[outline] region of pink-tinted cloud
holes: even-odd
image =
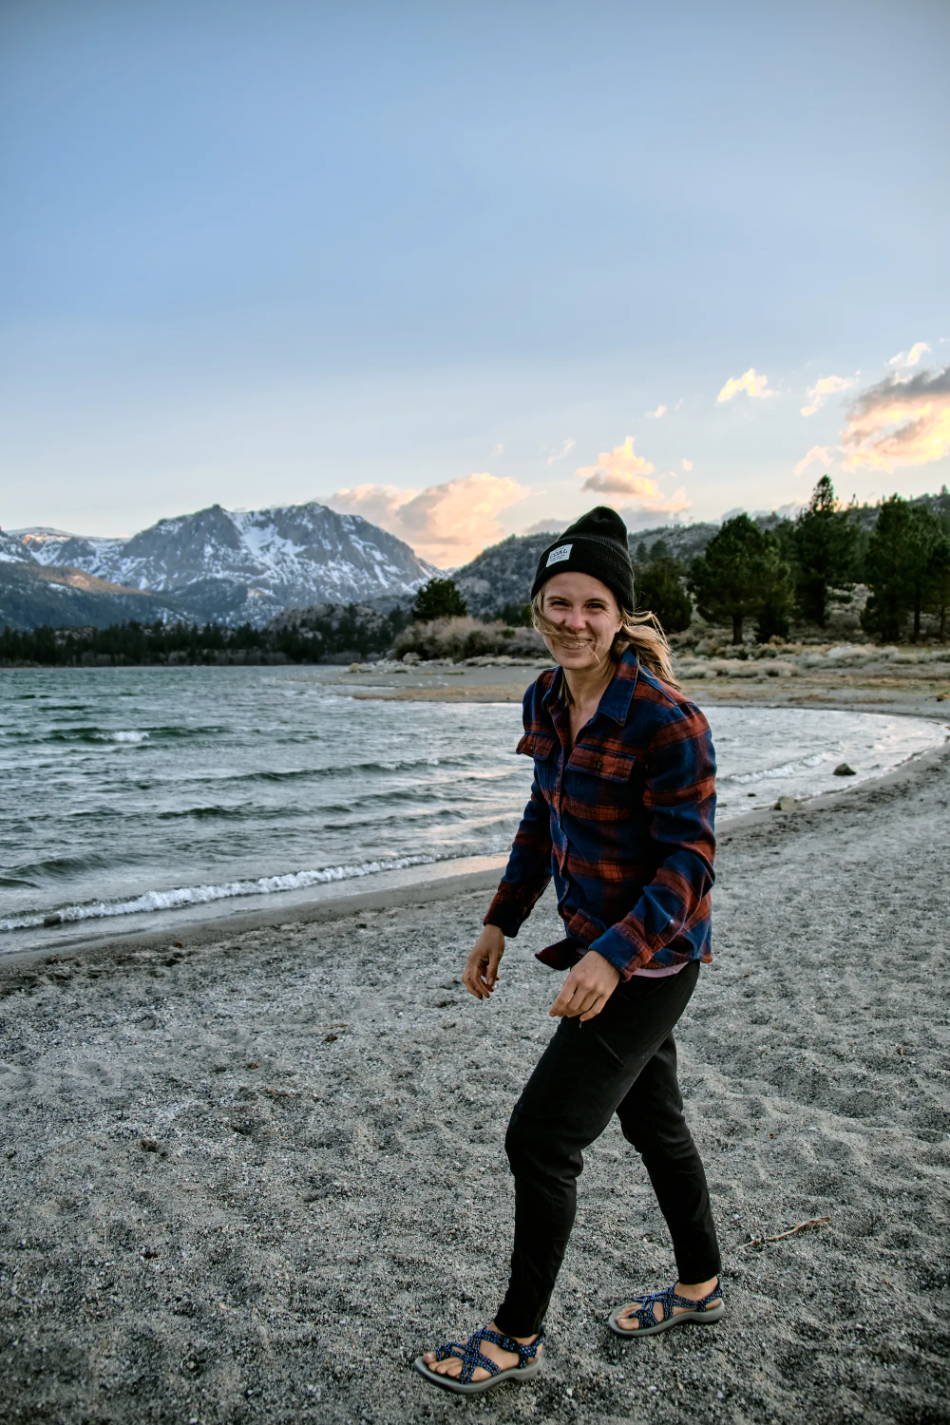
[[[694,469],[694,463],[690,458],[683,457],[681,461],[681,466],[684,472],[689,473]]]
[[[634,450],[634,437],[628,435],[623,444],[609,451],[601,452],[593,465],[579,468],[576,473],[584,478],[584,487],[606,492],[640,493],[640,487],[637,482],[642,477],[650,475],[655,471],[655,466],[644,457],[637,455]],[[643,487],[653,485],[652,481],[645,481]]]
[[[647,417],[653,419],[661,419],[668,411],[668,406],[664,404],[660,404],[653,410],[646,413]]]
[[[593,465],[579,468],[576,473],[583,478],[583,487],[605,495],[622,497],[636,500],[638,509],[661,514],[679,513],[690,507],[690,502],[682,489],[666,496],[655,479],[650,478],[656,467],[644,457],[637,455],[634,449],[634,437],[628,436],[622,445],[600,454]]]
[[[563,459],[567,457],[577,444],[575,438],[566,438],[558,448],[549,452],[546,461],[547,466],[551,466]]]
[[[776,393],[768,389],[768,379],[766,375],[757,373],[754,368],[749,368],[742,376],[728,379],[719,392],[717,398],[717,403],[726,403],[742,392],[752,399],[765,399]]]
[[[365,485],[336,492],[326,501],[333,509],[360,515],[405,541],[423,558],[442,568],[455,567],[468,561],[488,545],[500,540],[504,533],[498,519],[502,512],[527,497],[530,492],[513,480],[479,472],[418,491],[401,489],[391,486]]]
[[[931,350],[930,344],[923,342],[917,342],[911,346],[907,352],[900,352],[888,360],[888,365],[899,370],[909,369],[918,365],[924,354]]]
[[[852,405],[841,441],[848,468],[870,467],[891,470],[899,467],[928,464],[950,455],[950,366],[936,372],[922,371],[916,375],[903,377],[898,373],[888,377],[862,394]]]
[[[834,452],[832,447],[815,445],[806,454],[797,464],[794,469],[794,474],[800,477],[812,466],[818,464],[828,468],[834,461]]]
[[[853,387],[856,383],[855,378],[845,378],[834,375],[821,378],[808,390],[808,403],[800,409],[802,416],[809,416],[817,412],[828,397]]]

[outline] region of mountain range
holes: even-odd
[[[217,504],[195,513],[160,521],[128,539],[83,538],[49,528],[0,532],[0,624],[27,630],[45,624],[59,627],[104,626],[129,619],[170,621],[176,619],[262,626],[287,608],[327,602],[391,603],[410,596],[437,571],[400,540],[357,515],[340,514],[316,502],[251,511],[229,511]]]
[[[340,514],[316,502],[251,511],[228,511],[219,505],[157,523],[127,540],[84,538],[46,527],[0,533],[0,627],[27,630],[39,627],[103,627],[130,620],[212,622],[234,627],[246,623],[259,628],[295,609],[299,616],[318,605],[363,604],[385,613],[399,602],[406,604],[430,577],[446,574],[420,558],[404,542],[359,516]],[[507,605],[524,604],[540,554],[564,526],[557,523],[549,532],[510,537],[489,547],[451,574],[473,615],[492,616]],[[646,558],[655,541],[661,538],[669,554],[685,563],[702,552],[720,525],[710,522],[637,530],[628,541],[635,565]],[[950,497],[944,487],[939,494],[914,497],[910,502],[950,519]],[[877,506],[854,506],[852,516],[866,532],[875,525]],[[763,530],[778,527],[784,511],[752,516]]]

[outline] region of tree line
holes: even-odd
[[[212,622],[200,627],[182,622],[164,624],[130,621],[103,628],[13,630],[7,627],[0,634],[0,663],[37,663],[51,666],[180,664],[189,665],[268,663],[317,663],[337,656],[362,657],[386,652],[409,616],[399,609],[369,620],[363,607],[344,604],[323,615],[308,612],[300,622],[261,628],[246,623],[232,629]]]
[[[937,637],[944,641],[950,597],[950,497],[942,490],[938,512],[894,495],[880,504],[872,530],[864,530],[855,506],[844,508],[836,498],[832,482],[826,474],[818,482],[807,507],[793,520],[782,520],[774,530],[762,530],[745,514],[726,521],[703,552],[689,565],[685,580],[701,616],[711,622],[731,624],[733,642],[742,642],[745,619],[754,619],[756,640],[763,642],[776,635],[787,636],[792,617],[825,628],[832,592],[862,582],[870,592],[861,620],[866,633],[885,641],[895,641],[906,632],[914,643],[921,638],[923,615],[931,615]],[[643,607],[649,607],[650,581],[663,573],[666,583],[656,590],[662,600],[673,579],[665,560],[650,559],[640,583]],[[686,626],[682,609],[669,624],[657,610],[663,625],[672,633]]]
[[[807,507],[793,520],[780,520],[774,529],[763,529],[744,513],[725,521],[700,555],[688,563],[676,559],[662,539],[648,547],[643,541],[633,550],[638,609],[653,610],[668,634],[687,629],[695,608],[708,623],[730,626],[733,643],[742,643],[749,619],[759,642],[788,635],[792,619],[825,628],[833,592],[861,583],[869,587],[869,598],[861,619],[866,632],[885,641],[898,640],[906,630],[913,642],[921,637],[923,615],[933,615],[937,637],[945,640],[950,589],[950,494],[942,490],[937,513],[895,495],[881,503],[872,530],[865,530],[857,506],[841,507],[830,477],[820,478]],[[417,596],[412,618],[419,621],[465,614],[465,604],[451,578],[434,578]],[[531,623],[529,604],[507,604],[498,615],[514,625]]]
[[[864,584],[870,593],[860,620],[866,633],[883,641],[896,641],[906,633],[914,643],[921,638],[923,615],[931,615],[938,639],[945,640],[950,599],[950,499],[944,489],[937,513],[895,495],[880,504],[872,530],[864,528],[856,506],[842,507],[827,474],[818,481],[808,505],[795,520],[782,520],[771,530],[761,528],[744,513],[724,522],[703,553],[687,565],[673,558],[661,540],[636,552],[638,606],[654,610],[668,633],[683,631],[689,624],[694,606],[707,622],[729,626],[734,644],[742,642],[748,621],[753,619],[756,641],[765,642],[774,636],[787,637],[792,620],[826,628],[833,592]]]

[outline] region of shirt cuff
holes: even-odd
[[[483,925],[491,925],[501,930],[508,939],[516,937],[523,921],[522,917],[514,906],[501,903],[496,905],[494,901],[483,919]]]
[[[632,947],[630,941],[614,927],[610,927],[589,945],[589,949],[596,951],[620,972],[624,979],[630,978],[636,970],[648,964],[653,957],[653,952],[646,945],[637,950]]]

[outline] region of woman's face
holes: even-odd
[[[607,586],[592,576],[576,572],[567,572],[553,576],[542,588],[541,611],[547,621],[556,626],[556,631],[543,634],[545,644],[559,665],[567,671],[591,671],[608,664],[614,637],[623,625],[617,599]]]

